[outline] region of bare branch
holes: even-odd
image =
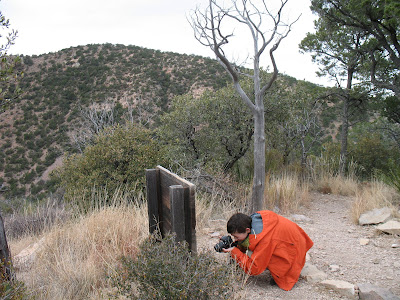
[[[273,53],[279,46],[282,40],[286,38],[296,20],[289,25],[282,22],[282,11],[288,0],[281,0],[281,5],[275,16],[267,7],[266,0],[261,0],[262,5],[258,6],[251,0],[231,0],[231,6],[226,8],[219,5],[217,0],[209,0],[207,9],[202,13],[198,8],[192,13],[191,24],[195,34],[195,38],[202,44],[210,48],[215,55],[218,61],[232,78],[234,87],[247,107],[251,110],[254,121],[254,161],[256,165],[254,169],[252,204],[253,212],[262,208],[265,182],[265,136],[264,95],[276,79],[278,74],[278,70]],[[235,63],[228,58],[224,50],[229,42],[235,37],[229,21],[234,21],[240,26],[245,25],[250,32],[253,43],[253,75],[248,74],[245,76],[251,76],[254,86],[253,92],[249,95],[243,90],[240,82],[242,74]],[[273,75],[265,85],[261,88],[261,75],[260,59],[263,52],[273,43],[269,52],[274,71]],[[272,24],[272,28],[267,27]]]

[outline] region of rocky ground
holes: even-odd
[[[308,234],[314,242],[314,246],[309,252],[309,259],[308,263],[316,267],[328,280],[340,280],[356,286],[362,284],[371,284],[389,291],[395,298],[400,297],[400,247],[396,247],[400,242],[399,236],[381,233],[372,225],[362,226],[352,223],[350,215],[350,209],[352,198],[333,195],[327,195],[314,193],[309,207],[302,208],[298,213],[307,217],[296,221]],[[270,285],[270,275],[267,271],[262,274],[248,279],[245,294],[246,298],[251,299],[352,299],[355,297],[348,296],[344,293],[328,287],[319,280],[311,280],[306,276],[302,276],[292,290],[287,292]],[[206,234],[199,238],[198,247],[212,249],[213,245],[218,241],[218,237],[213,237],[213,233],[219,232],[225,234],[224,228],[226,223],[223,219],[210,222],[211,227]]]

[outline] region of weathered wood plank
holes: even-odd
[[[197,252],[196,233],[195,193],[195,185],[171,172],[161,166],[157,166],[156,169],[146,170],[146,185],[148,197],[149,221],[149,225],[151,234],[158,226],[163,237],[169,232],[175,232],[180,240],[183,238],[188,242],[191,252]],[[173,188],[172,195],[170,187],[180,185],[181,189]],[[175,192],[179,200],[174,200],[171,196],[175,198]]]
[[[180,185],[173,185],[169,187],[169,195],[171,207],[171,212],[172,218],[171,222],[172,226],[172,230],[176,235],[176,241],[180,242],[185,240],[185,219],[184,188]]]
[[[184,189],[184,194],[185,224],[185,238],[189,245],[189,247],[193,252],[197,252],[196,233],[196,205],[195,200],[196,190],[196,186],[192,183],[180,177],[161,166],[157,166],[156,169],[160,171],[160,176],[161,192],[163,197],[167,194],[167,190],[169,186],[174,185],[182,185]],[[163,204],[163,208],[167,214],[170,213],[170,206],[168,203],[169,200],[164,199],[165,203]],[[173,226],[169,224],[165,224],[167,226]]]
[[[148,207],[149,229],[150,233],[153,233],[157,228],[159,226],[160,220],[159,195],[160,197],[159,184],[159,170],[153,169],[146,169],[146,186],[148,202]]]

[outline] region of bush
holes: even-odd
[[[390,159],[389,163],[390,171],[386,173],[380,172],[382,173],[378,173],[378,176],[387,184],[395,188],[398,194],[400,195],[400,167],[397,163]]]
[[[139,247],[140,251],[138,255],[135,259],[124,257],[121,259],[122,264],[115,277],[112,278],[113,286],[118,288],[119,293],[116,298],[121,295],[134,299],[233,299],[237,291],[238,281],[239,277],[234,268],[230,266],[217,261],[211,254],[203,253],[196,254],[188,252],[187,243],[176,243],[173,235],[169,235],[162,240],[158,233],[143,242]]]
[[[10,280],[5,276],[9,277],[4,273],[3,274],[4,267],[4,263],[0,261],[0,269],[2,272],[2,274],[0,274],[0,299],[14,300],[33,299],[32,297],[28,296],[28,294],[25,286],[24,283],[15,279]]]
[[[349,152],[353,160],[362,168],[361,177],[366,178],[371,178],[376,170],[382,171],[386,173],[388,170],[388,164],[389,160],[395,151],[386,145],[385,142],[379,134],[369,132],[369,133],[359,137],[352,143],[349,143]]]
[[[27,293],[26,288],[23,282],[14,280],[16,281],[1,281],[0,284],[0,299],[16,300],[33,299],[33,298],[28,296]]]
[[[65,188],[65,198],[68,200],[74,199],[74,195],[79,195],[81,199],[89,195],[94,187],[106,188],[111,195],[122,185],[128,188],[136,188],[138,181],[144,183],[145,179],[145,169],[152,168],[159,164],[163,163],[164,152],[162,146],[152,137],[152,131],[132,126],[110,128],[100,134],[96,137],[93,145],[87,147],[82,154],[73,155],[66,159],[63,166],[54,173],[55,179],[59,181],[60,185]]]

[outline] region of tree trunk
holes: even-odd
[[[252,213],[263,209],[264,199],[265,173],[265,134],[264,127],[265,120],[263,107],[258,109],[257,113],[254,116],[254,174],[252,192]]]
[[[350,92],[352,87],[352,80],[354,72],[354,67],[348,67],[347,79],[346,94],[345,94],[343,103],[342,120],[341,143],[341,147],[339,167],[339,175],[344,176],[345,174],[347,162],[348,131],[349,129],[349,109],[351,98]]]
[[[345,174],[347,162],[347,152],[348,136],[349,122],[348,118],[349,100],[349,95],[346,95],[343,105],[342,118],[341,142],[340,160],[339,167],[339,175],[344,176]]]
[[[303,134],[301,136],[301,142],[300,140],[302,152],[301,155],[301,180],[304,181],[306,177],[307,163],[307,152],[305,144],[305,134]],[[302,132],[304,133],[304,131]]]

